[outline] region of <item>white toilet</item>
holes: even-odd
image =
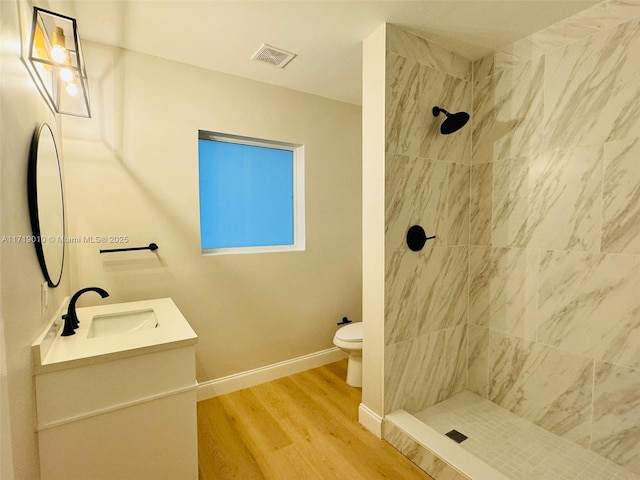
[[[338,329],[333,339],[333,343],[342,350],[349,354],[347,377],[346,381],[348,385],[355,387],[362,387],[362,345],[363,341],[362,322],[355,322],[344,326]]]

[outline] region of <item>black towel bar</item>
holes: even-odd
[[[155,243],[150,243],[148,246],[140,247],[119,248],[115,249],[102,249],[100,250],[100,254],[106,253],[121,252],[127,251],[144,250],[149,250],[154,251],[158,249],[159,248],[157,244]]]

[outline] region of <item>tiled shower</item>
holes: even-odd
[[[473,63],[393,25],[387,25],[386,81],[385,234],[385,414],[402,409],[414,415],[462,392],[483,398],[529,422],[608,461],[617,473],[594,478],[640,478],[640,3],[636,0],[609,0]],[[472,114],[470,124],[448,137],[438,132],[442,117],[434,118],[430,110],[436,105],[453,112],[464,110]],[[428,235],[435,235],[419,253],[409,250],[403,242],[407,228],[415,224],[423,225]]]

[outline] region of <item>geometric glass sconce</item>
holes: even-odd
[[[29,48],[29,60],[36,74],[38,86],[49,105],[58,113],[84,117],[90,117],[89,91],[86,70],[76,20],[72,18],[39,8],[34,6],[32,27]]]

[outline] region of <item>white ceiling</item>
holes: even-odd
[[[394,23],[414,31],[471,60],[475,59],[596,4],[598,0],[416,0],[412,1],[272,0],[172,0],[49,0],[50,9],[77,19],[82,38],[126,48],[144,53],[356,104],[361,104],[362,40],[384,22]],[[263,42],[295,53],[299,56],[283,69],[249,60]]]

